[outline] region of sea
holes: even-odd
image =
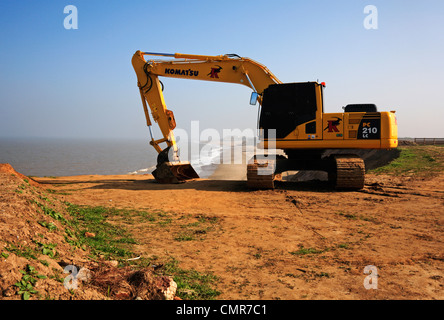
[[[136,139],[60,138],[10,138],[0,137],[0,163],[8,163],[17,171],[27,176],[44,177],[72,176],[77,175],[108,175],[131,174],[149,174],[154,170],[157,162],[157,153],[148,140]],[[224,153],[229,147],[223,143],[212,143],[196,141],[193,146],[188,146],[186,159],[181,158],[182,161],[189,161],[201,178],[206,178],[210,176],[221,162]],[[234,142],[238,144],[243,142]]]

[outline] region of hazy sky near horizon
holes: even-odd
[[[151,1],[58,0],[22,1],[0,0],[0,137],[149,138],[131,59],[136,50],[158,52],[218,55],[232,53],[251,58],[265,65],[283,82],[324,81],[327,85],[325,92],[325,112],[342,112],[341,107],[351,103],[375,103],[381,111],[396,110],[400,137],[444,137],[444,100],[442,96],[444,81],[444,0],[411,1],[407,0],[271,1],[254,0],[198,1]],[[239,85],[163,78],[165,98],[168,108],[174,111],[178,128],[189,129],[191,121],[199,121],[200,129],[256,129],[258,108],[249,105],[250,89]],[[64,29],[64,7],[72,4],[78,9],[78,29]],[[378,11],[378,29],[365,29],[363,21],[368,16],[363,9],[368,5],[374,5]]]

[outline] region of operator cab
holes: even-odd
[[[317,100],[317,93],[322,92],[323,85],[316,82],[305,82],[303,83],[296,83],[274,84],[265,89],[263,93],[262,107],[259,122],[259,128],[264,129],[265,139],[267,138],[267,133],[270,128],[276,130],[276,139],[283,139],[289,135],[300,125],[306,123],[306,128],[307,133],[316,134],[316,116],[318,111],[322,112],[322,97]]]

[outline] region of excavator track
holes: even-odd
[[[334,169],[329,172],[329,180],[335,184],[335,188],[339,189],[358,190],[364,188],[365,172],[365,165],[364,161],[360,157],[353,155],[334,155],[333,157]]]
[[[276,165],[275,160],[267,159],[260,159],[253,157],[247,165],[247,186],[252,189],[274,189],[274,180],[280,176],[274,174]]]

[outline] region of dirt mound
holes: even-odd
[[[15,175],[23,180],[27,180],[30,184],[34,186],[38,186],[39,185],[38,182],[37,182],[30,178],[18,172],[8,163],[0,163],[0,173],[11,174]]]
[[[75,300],[108,299],[173,299],[175,292],[175,283],[170,278],[158,276],[147,270],[137,271],[130,268],[123,269],[110,265],[108,261],[92,260],[90,250],[82,244],[78,234],[72,226],[65,204],[57,196],[41,185],[16,171],[8,164],[0,164],[0,300],[37,299]]]
[[[0,174],[0,266],[0,299],[6,300],[27,299],[72,299],[71,294],[58,279],[62,280],[68,275],[64,273],[64,268],[58,263],[62,261],[69,261],[69,264],[86,265],[88,261],[87,252],[77,248],[73,248],[65,239],[67,232],[71,231],[63,214],[62,204],[48,194],[42,189],[31,184],[31,180],[15,171],[10,165],[2,164]],[[78,295],[79,299],[101,298],[101,295],[94,290],[87,290]]]

